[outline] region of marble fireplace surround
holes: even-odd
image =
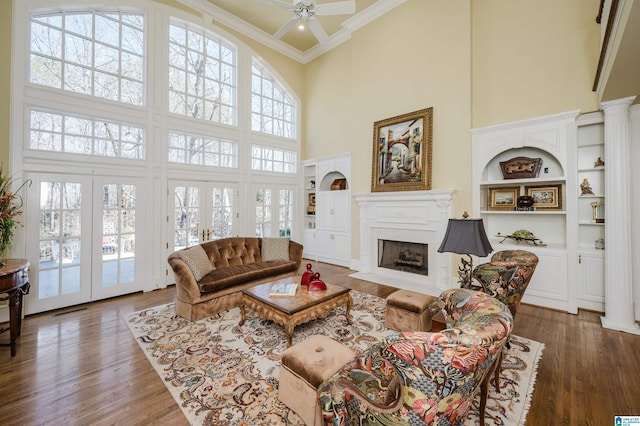
[[[451,213],[454,190],[430,190],[426,191],[409,191],[366,193],[355,194],[354,198],[360,209],[360,259],[358,272],[350,275],[356,278],[436,296],[444,290],[452,288],[453,281],[451,273],[451,255],[447,253],[438,253],[437,250],[444,236]],[[428,244],[428,276],[378,267],[378,239]]]

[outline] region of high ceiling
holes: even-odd
[[[301,31],[294,27],[280,39],[272,37],[282,26],[295,16],[292,11],[270,4],[268,0],[177,0],[182,3],[197,10],[210,14],[214,20],[251,37],[303,63],[310,60],[349,38],[351,32],[405,2],[407,0],[354,0],[356,8],[354,15],[315,16],[329,36],[329,42],[320,45],[308,27]],[[342,0],[315,0],[317,5],[337,2]],[[301,0],[281,0],[282,2],[294,4]]]
[[[355,0],[356,12],[352,15],[316,16],[329,37],[328,43],[320,44],[308,28],[302,31],[293,28],[280,39],[272,37],[280,28],[294,16],[292,11],[269,4],[269,0],[176,0],[181,3],[211,16],[213,20],[250,37],[302,63],[309,61],[350,38],[352,32],[393,9],[408,0]],[[617,20],[614,40],[607,46],[610,53],[606,56],[597,90],[599,100],[603,101],[640,94],[640,54],[640,0],[627,0],[619,10],[621,18]],[[314,0],[319,5],[342,0]],[[281,0],[282,2],[294,4],[300,0]],[[609,7],[611,2],[607,0],[603,0]]]

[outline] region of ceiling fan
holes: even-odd
[[[315,0],[294,0],[290,3],[279,0],[258,0],[264,3],[287,9],[293,12],[294,16],[279,29],[273,36],[278,39],[282,37],[296,25],[307,25],[311,31],[321,44],[326,43],[329,39],[328,35],[316,17],[318,16],[351,14],[355,13],[355,0],[343,1],[328,3],[317,4]]]

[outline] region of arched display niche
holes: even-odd
[[[567,182],[575,182],[576,170],[575,154],[577,137],[576,126],[577,110],[566,113],[509,123],[472,130],[473,216],[482,218],[488,236],[494,251],[514,249],[525,249],[535,253],[541,259],[525,296],[525,302],[575,313],[577,309],[575,293],[576,262],[568,262],[576,256],[577,246],[577,186]],[[526,195],[531,189],[547,188],[558,193],[558,207],[518,212],[513,206],[507,207],[491,202],[492,191],[508,192],[517,189],[517,195]],[[500,163],[515,157],[541,158],[542,162],[538,176],[533,177],[504,179]],[[531,232],[543,243],[536,245],[503,238],[522,228]],[[489,258],[476,260],[481,263]]]

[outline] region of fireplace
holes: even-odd
[[[428,276],[428,244],[416,243],[379,239],[378,242],[378,267],[382,268]]]
[[[452,262],[450,253],[438,253],[436,249],[443,239],[451,212],[451,207],[454,191],[448,190],[406,191],[355,194],[355,199],[360,208],[360,259],[353,277],[399,288],[416,291],[436,296],[445,290],[454,286],[451,266]]]

